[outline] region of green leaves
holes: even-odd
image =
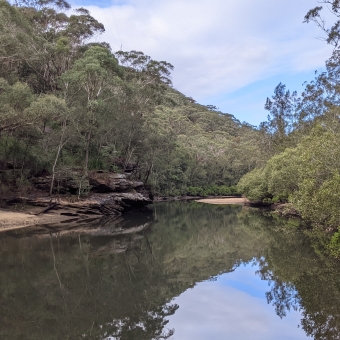
[[[340,214],[339,210],[340,202],[340,133],[330,131],[321,126],[318,126],[312,130],[310,135],[306,137],[294,148],[290,148],[279,154],[271,158],[267,163],[264,168],[254,170],[243,177],[238,184],[238,188],[251,200],[257,201],[275,197],[282,202],[292,202],[294,206],[306,220],[310,221],[316,225],[330,227],[336,229],[340,224]]]
[[[38,121],[43,127],[48,123],[56,122],[65,117],[69,111],[64,100],[58,98],[53,95],[43,95],[35,101],[25,110],[25,114],[30,117],[31,121]]]
[[[270,139],[269,148],[271,152],[276,152],[285,148],[289,140],[288,134],[293,130],[296,106],[298,102],[296,91],[291,94],[289,90],[286,91],[286,86],[280,83],[275,89],[271,100],[268,97],[264,108],[270,112],[266,122],[261,123],[260,128]]]
[[[31,150],[36,156],[36,169],[43,167],[53,176],[59,176],[66,169],[82,167],[85,177],[88,168],[102,168],[124,172],[128,167],[134,170],[132,176],[152,185],[156,193],[166,194],[185,193],[188,187],[210,188],[212,192],[227,192],[223,188],[235,185],[240,177],[259,163],[258,133],[253,127],[239,122],[231,115],[217,111],[215,107],[200,105],[172,88],[171,73],[173,66],[165,61],[157,61],[139,51],[112,53],[108,43],[86,43],[90,38],[105,31],[103,25],[90,15],[88,9],[80,8],[71,16],[64,12],[70,5],[63,0],[22,0],[12,6],[6,2],[0,2],[0,76],[4,77],[0,82],[0,131],[7,137],[11,134],[18,143],[24,145],[29,137]]]
[[[246,196],[250,200],[255,202],[259,202],[271,197],[270,193],[268,191],[268,185],[266,181],[265,173],[263,169],[255,169],[243,176],[237,185],[238,191]]]
[[[66,29],[66,35],[72,37],[73,40],[79,44],[80,44],[97,34],[100,34],[105,32],[104,26],[91,16],[89,11],[84,8],[79,8],[75,11],[79,14],[77,15],[70,15],[68,25]]]
[[[18,82],[11,86],[7,83],[4,79],[0,78],[0,131],[9,131],[32,123],[29,116],[26,115],[25,110],[32,102],[34,98],[31,89],[25,84]]]
[[[108,50],[103,47],[97,46],[92,46],[84,54],[83,58],[77,60],[72,69],[62,75],[60,79],[63,84],[65,89],[68,89],[68,86],[74,86],[84,90],[86,93],[89,101],[90,100],[97,98],[101,95],[106,86],[112,82],[116,76],[121,72],[116,59]]]

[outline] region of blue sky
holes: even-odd
[[[263,108],[267,96],[271,96],[275,87],[282,81],[291,90],[303,91],[302,83],[313,79],[315,70],[322,70],[326,59],[330,56],[332,48],[319,38],[323,35],[313,24],[303,24],[303,18],[309,9],[320,4],[315,0],[288,0],[284,1],[262,0],[94,0],[71,0],[73,7],[87,7],[95,17],[105,25],[107,32],[95,40],[109,42],[114,50],[140,50],[157,60],[166,60],[175,66],[172,78],[174,87],[188,96],[192,97],[200,103],[216,105],[220,110],[234,115],[238,119],[256,125],[266,119],[267,113]],[[332,20],[331,16],[325,12],[326,20]]]

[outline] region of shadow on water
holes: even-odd
[[[258,275],[271,283],[266,298],[274,307],[277,314],[282,318],[291,309],[299,309],[302,314],[301,326],[307,335],[311,335],[318,339],[339,339],[340,327],[340,272],[338,264],[315,253],[311,239],[297,228],[292,226],[295,222],[267,217],[259,210],[238,206],[213,206],[195,203],[172,202],[153,205],[151,213],[132,215],[122,220],[91,221],[86,225],[49,229],[42,227],[9,232],[0,235],[0,339],[165,339],[171,337],[173,330],[167,328],[167,317],[175,313],[178,307],[172,300],[198,282],[215,279],[219,274],[235,271],[240,264],[255,262],[259,265]]]

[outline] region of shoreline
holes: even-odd
[[[243,198],[239,195],[226,195],[216,196],[210,195],[208,196],[173,196],[175,197],[169,196],[158,196],[154,197],[153,202],[155,203],[162,202],[181,201],[194,201],[210,199],[224,199]]]
[[[196,200],[195,201],[199,203],[211,204],[220,205],[233,205],[231,204],[243,205],[249,202],[246,198],[240,197],[226,197],[224,198],[207,198]]]
[[[47,212],[40,215],[38,212],[41,211],[41,206],[39,209],[36,207],[30,206],[30,208],[22,211],[18,211],[9,209],[0,208],[0,233],[3,232],[18,229],[33,227],[37,225],[50,224],[60,223],[64,221],[70,220],[70,215],[61,215],[60,213],[56,214],[55,212]],[[234,204],[243,205],[249,202],[247,199],[240,197],[210,197],[202,198],[195,196],[197,197],[189,197],[175,198],[174,200],[182,201],[186,201],[190,200],[195,201],[199,203],[214,204]],[[165,202],[170,200],[157,200],[157,199],[153,202]]]
[[[4,232],[6,231],[31,227],[38,225],[47,224],[58,223],[66,220],[70,218],[69,216],[65,216],[48,213],[41,215],[36,215],[33,213],[16,211],[4,209],[0,209],[0,232]]]

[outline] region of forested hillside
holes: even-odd
[[[336,18],[334,25],[328,28],[324,20],[321,5],[309,11],[305,17],[305,22],[315,22],[324,32],[326,41],[334,46],[333,54],[326,62],[326,71],[316,75],[315,80],[307,84],[305,90],[299,98],[295,92],[290,93],[282,83],[277,86],[271,99],[268,98],[265,107],[269,112],[268,121],[261,124],[260,129],[267,147],[269,160],[264,166],[258,167],[244,176],[239,182],[238,187],[250,200],[258,202],[277,203],[275,202],[288,203],[307,221],[315,227],[315,231],[325,229],[335,233],[330,243],[326,247],[335,255],[340,257],[340,235],[337,231],[340,224],[340,104],[340,54],[339,43],[340,33],[339,28],[340,6],[339,1],[326,1],[331,7],[329,8]]]
[[[92,170],[124,173],[134,180],[141,181],[156,195],[196,195],[242,193],[252,201],[270,203],[290,203],[303,218],[318,228],[336,231],[340,223],[340,138],[339,105],[340,39],[339,2],[334,0],[327,2],[336,19],[334,25],[328,28],[323,19],[321,6],[309,10],[304,22],[315,22],[325,33],[325,40],[334,46],[333,54],[326,63],[326,70],[309,83],[300,97],[280,83],[274,90],[274,95],[265,102],[265,109],[269,111],[268,119],[257,128],[240,122],[232,115],[220,112],[214,105],[203,106],[173,88],[171,80],[172,65],[165,61],[156,61],[142,52],[112,51],[108,43],[93,43],[105,29],[85,8],[72,9],[64,0],[21,0],[13,5],[6,1],[0,1],[0,198],[28,195],[35,190],[35,178],[48,177],[50,195],[59,194],[60,182],[72,181],[78,195],[86,195],[91,188],[88,178]],[[329,248],[336,255],[340,254],[340,234],[335,233]]]
[[[155,61],[141,52],[112,52],[108,43],[93,43],[93,39],[106,30],[84,7],[72,10],[67,2],[62,0],[22,0],[13,5],[6,1],[0,0],[0,172],[1,189],[0,196],[4,197],[15,191],[22,194],[32,191],[32,180],[36,176],[47,175],[51,177],[50,194],[58,193],[58,183],[65,178],[72,178],[84,195],[89,190],[88,175],[90,170],[130,173],[133,179],[144,181],[156,195],[202,194],[210,193],[219,194],[231,192],[230,186],[236,185],[240,178],[262,162],[264,156],[259,149],[260,137],[258,131],[251,126],[240,122],[231,115],[220,112],[212,105],[202,106],[174,89],[171,82],[172,65],[164,61]]]

